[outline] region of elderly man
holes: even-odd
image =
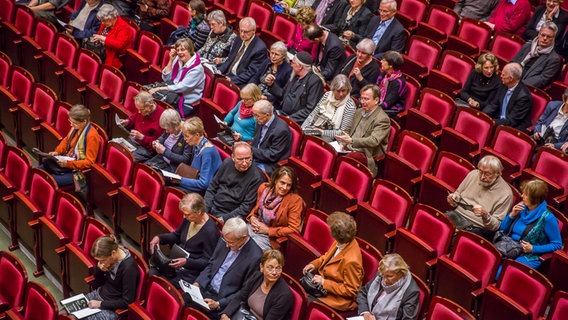
[[[455,3],[454,11],[459,14],[463,18],[469,18],[482,21],[487,21],[495,8],[499,2],[499,0],[457,0],[456,5]]]
[[[245,17],[239,21],[239,37],[235,39],[226,61],[218,67],[218,73],[226,75],[232,82],[241,87],[249,83],[254,83],[258,79],[258,75],[261,71],[260,69],[265,63],[268,58],[267,49],[265,44],[260,38],[255,36],[256,28],[256,24],[254,19],[250,17]]]
[[[491,14],[489,21],[485,22],[492,30],[514,34],[522,36],[526,26],[530,19],[531,15],[531,6],[528,0],[501,0]]]
[[[380,90],[376,85],[368,84],[361,89],[360,98],[361,108],[357,109],[352,122],[350,126],[343,135],[335,136],[336,140],[344,144],[344,149],[352,152],[348,155],[367,164],[370,170],[376,175],[377,169],[374,158],[387,152],[389,135],[390,135],[390,122],[389,118],[382,108],[379,107],[380,97]]]
[[[382,59],[383,54],[387,51],[392,50],[402,53],[405,47],[407,35],[405,29],[395,16],[397,11],[397,2],[394,0],[382,0],[379,7],[379,15],[371,18],[363,38],[367,38],[372,39],[376,47],[373,56],[378,59]],[[361,40],[361,37],[356,36],[354,40],[357,42]]]
[[[251,144],[254,158],[257,165],[269,175],[278,166],[278,162],[289,157],[291,149],[291,132],[286,122],[275,115],[273,106],[268,100],[258,100],[253,106],[253,116],[257,123],[253,140]]]
[[[212,319],[219,319],[218,312],[226,307],[230,301],[237,298],[237,295],[244,285],[246,280],[253,272],[258,271],[262,251],[254,241],[251,241],[246,222],[237,216],[226,221],[222,230],[222,237],[219,241],[208,264],[197,278],[194,284],[200,288],[203,297],[211,310],[206,314]],[[196,307],[201,310],[205,310],[197,304],[193,302],[188,294],[184,292],[183,296],[186,303],[192,307]]]
[[[264,175],[256,165],[252,165],[253,161],[253,154],[251,146],[245,142],[239,141],[234,144],[232,150],[232,157],[225,160],[221,165],[205,193],[206,211],[223,221],[236,216],[245,217],[250,211],[255,204],[256,198],[256,191],[261,183],[264,181]]]
[[[315,64],[319,69],[326,82],[331,82],[334,77],[339,73],[346,59],[345,47],[341,41],[336,35],[321,27],[315,24],[312,24],[304,29],[304,38],[317,42],[317,48]]]
[[[531,125],[530,116],[532,105],[532,97],[528,88],[521,82],[522,72],[521,64],[516,63],[509,63],[502,69],[501,78],[503,85],[499,87],[493,99],[487,105],[483,107],[482,111],[494,119],[497,125],[504,125],[516,128],[520,130],[524,130]]]
[[[279,111],[301,125],[315,107],[324,92],[323,84],[320,78],[312,70],[312,65],[313,61],[309,53],[305,52],[298,52],[290,62],[293,72],[293,76],[283,89],[276,82],[269,88],[269,92],[280,101]]]
[[[513,57],[512,62],[519,62],[523,68],[523,75],[522,79],[525,84],[540,88],[543,88],[552,82],[561,69],[561,61],[560,57],[554,50],[554,43],[558,28],[554,22],[546,22],[542,24],[537,37],[531,41],[524,44],[516,55]]]
[[[501,222],[507,214],[513,203],[513,197],[511,189],[501,175],[503,167],[499,159],[493,156],[485,156],[479,162],[477,168],[469,173],[459,186],[454,193],[449,194],[447,198],[448,203],[456,209],[445,213],[453,222],[458,230],[463,230],[473,232],[491,241],[495,231],[498,230]]]

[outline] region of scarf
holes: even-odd
[[[239,101],[239,117],[240,119],[244,119],[252,117],[253,113],[252,111],[252,107],[248,107],[242,102],[244,101]]]
[[[86,156],[86,137],[88,132],[91,128],[91,124],[89,122],[79,135],[75,144],[74,149],[73,147],[72,157],[74,157],[78,160],[84,160]],[[72,132],[71,135],[70,139],[72,139],[72,136],[76,133]]]
[[[400,70],[398,71],[395,70],[390,73],[386,73],[385,77],[382,79],[379,87],[380,89],[380,104],[381,102],[382,104],[385,99],[387,93],[388,87],[389,82],[397,79],[401,77],[402,76],[402,72]]]
[[[529,242],[533,245],[542,245],[546,244],[550,242],[548,238],[544,229],[544,226],[546,218],[550,213],[547,207],[547,203],[548,202],[544,201],[539,205],[532,211],[530,211],[526,208],[521,211],[519,215],[519,219],[526,225],[537,221],[533,228],[530,230],[523,240]],[[538,261],[540,254],[536,254],[532,253],[523,253],[523,255],[527,261]]]
[[[196,31],[198,25],[203,21],[204,17],[194,17],[190,20],[189,29],[189,33],[190,35],[194,35]]]
[[[401,304],[403,296],[411,282],[411,275],[409,271],[406,275],[390,286],[385,285],[382,277],[380,276],[375,278],[369,289],[367,299],[372,313],[377,319],[386,320],[395,320]]]
[[[538,43],[537,39],[534,39],[531,44],[531,48],[529,52],[522,62],[520,64],[524,67],[527,62],[534,58],[536,58],[540,56],[540,55],[549,54],[551,53],[554,47],[554,42],[551,46],[543,48],[537,45]]]
[[[333,91],[330,91],[327,98],[322,101],[319,106],[319,113],[314,122],[312,127],[319,128],[326,122],[331,121],[333,126],[333,130],[338,130],[340,127],[344,112],[346,101],[351,98],[348,93],[343,100],[339,101],[334,96]]]
[[[184,68],[182,64],[178,57],[178,63],[175,63],[172,68],[172,81],[177,78],[180,67],[183,67],[181,73],[180,78],[178,82],[180,82],[190,70],[201,64],[200,55],[196,52],[187,62],[185,65],[190,65]],[[180,98],[178,102],[178,109],[182,119],[184,119],[186,116],[183,110],[184,100],[184,95],[180,94]]]
[[[270,224],[276,217],[276,213],[280,207],[281,203],[283,199],[281,196],[277,196],[270,188],[265,188],[261,194],[260,201],[259,212],[261,216],[260,217],[264,223]]]

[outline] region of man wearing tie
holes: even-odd
[[[373,56],[378,59],[382,59],[383,54],[387,51],[392,50],[402,53],[405,47],[407,34],[403,26],[395,17],[397,10],[397,4],[396,0],[382,0],[379,7],[379,15],[372,18],[371,19],[363,36],[355,35],[354,42],[357,43],[364,38],[372,39],[376,47]]]
[[[498,90],[494,98],[487,105],[483,107],[482,111],[487,114],[495,121],[496,125],[506,125],[523,131],[531,125],[530,115],[532,104],[532,97],[529,90],[521,80],[522,76],[522,66],[518,63],[512,62],[505,66],[501,74],[501,78],[503,85]]]

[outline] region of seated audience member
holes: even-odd
[[[538,145],[543,145],[567,152],[568,148],[568,88],[563,92],[562,101],[552,101],[548,103],[545,110],[536,123],[534,129],[533,139],[537,142]]]
[[[135,106],[138,112],[134,113],[127,119],[121,119],[120,124],[130,131],[130,139],[137,148],[132,154],[137,162],[142,162],[146,161],[154,156],[155,152],[153,148],[153,142],[159,138],[164,131],[160,126],[160,119],[164,109],[155,103],[150,92],[142,91],[134,97]]]
[[[64,7],[70,0],[32,0],[28,1],[18,2],[19,4],[26,5],[34,12],[35,17],[39,18],[44,19],[50,22],[55,26],[59,26],[58,19],[56,15],[56,11]],[[8,10],[7,8],[2,10]]]
[[[495,231],[498,229],[501,222],[512,205],[513,197],[511,189],[505,180],[501,177],[503,167],[499,159],[493,156],[485,156],[480,160],[476,169],[471,171],[461,183],[454,193],[449,194],[447,198],[448,203],[456,209],[445,213],[454,224],[457,230],[463,230],[475,233],[489,240],[491,240]]]
[[[560,8],[560,7],[564,0],[547,0],[544,4],[536,8],[523,34],[523,38],[528,41],[532,40],[537,37],[540,29],[545,22],[554,22],[558,28],[558,31],[554,40],[559,40],[565,28],[568,21],[568,12]]]
[[[315,64],[319,69],[326,82],[330,82],[334,76],[338,74],[346,59],[345,47],[339,38],[334,34],[315,24],[312,24],[304,29],[304,37],[317,43],[316,59],[314,61]]]
[[[387,51],[383,56],[381,63],[381,67],[382,71],[379,75],[376,81],[380,91],[380,106],[391,118],[405,109],[405,98],[407,91],[405,78],[401,71],[404,60],[401,54],[395,51]]]
[[[330,85],[330,90],[323,95],[318,104],[302,124],[302,130],[312,130],[305,134],[316,135],[327,141],[333,141],[336,135],[341,135],[351,125],[356,108],[355,104],[350,97],[351,85],[349,81],[345,75],[339,74],[333,80]]]
[[[269,175],[277,168],[278,162],[289,157],[291,149],[291,132],[286,122],[275,115],[273,106],[267,100],[259,100],[253,106],[253,115],[257,123],[253,140],[251,144],[253,153],[253,159],[258,166]]]
[[[302,220],[302,215],[305,205],[301,197],[296,193],[297,183],[297,179],[295,173],[291,167],[283,166],[278,168],[272,173],[270,182],[259,185],[256,204],[252,209],[248,216],[249,226],[249,233],[253,239],[262,250],[265,250],[273,248],[278,249],[279,245],[277,241],[278,237],[286,237],[294,232],[299,233]]]
[[[192,157],[192,149],[185,141],[181,131],[181,125],[182,121],[178,112],[172,109],[165,109],[160,118],[159,125],[165,131],[157,140],[152,141],[152,147],[157,154],[144,163],[154,168],[163,170],[174,173],[177,167],[180,163],[189,163]]]
[[[241,87],[249,83],[256,83],[260,69],[268,58],[266,45],[260,38],[255,35],[256,29],[256,24],[254,19],[250,17],[245,17],[239,21],[239,38],[236,38],[231,47],[227,60],[220,65],[217,71],[220,74],[226,75],[232,82]]]
[[[164,83],[149,90],[152,95],[161,90],[166,90],[175,93],[179,96],[178,101],[173,101],[171,104],[180,114],[182,118],[186,118],[193,113],[193,109],[192,104],[198,102],[202,96],[205,83],[205,73],[198,54],[195,53],[192,41],[186,38],[182,38],[175,43],[169,54],[169,61],[162,71],[162,78]]]
[[[489,21],[484,22],[495,31],[499,31],[518,35],[522,36],[526,26],[530,19],[531,15],[531,7],[528,0],[519,0],[515,1],[509,0],[501,0],[495,8],[490,16]]]
[[[516,63],[508,63],[503,69],[501,76],[502,84],[498,89],[494,97],[487,105],[482,107],[482,111],[491,117],[496,123],[496,125],[506,125],[523,131],[531,125],[530,117],[530,113],[532,106],[532,97],[529,90],[521,80],[522,74],[522,69],[520,64]]]
[[[340,19],[345,7],[349,5],[346,1],[338,0],[315,0],[312,5],[312,7],[316,13],[316,18],[315,23],[318,25],[325,25],[330,24],[339,20]]]
[[[277,250],[267,250],[263,252],[260,262],[260,270],[251,275],[244,287],[236,298],[231,301],[228,305],[221,313],[221,320],[237,319],[242,306],[254,316],[258,319],[290,319],[294,304],[294,297],[287,283],[281,276],[284,263],[284,256]]]
[[[324,87],[321,78],[312,71],[312,60],[310,55],[306,52],[300,52],[295,55],[291,62],[291,66],[293,71],[292,77],[283,88],[276,83],[269,87],[269,92],[280,102],[278,110],[281,114],[287,116],[300,125],[315,107],[318,101],[324,93]]]
[[[244,86],[240,91],[241,100],[236,105],[225,117],[223,121],[226,125],[230,127],[233,132],[231,138],[235,141],[244,141],[248,142],[253,140],[256,125],[256,121],[253,116],[252,108],[255,102],[259,101],[262,97],[262,93],[260,89],[256,84],[251,83]],[[219,132],[219,135],[225,135],[226,133]],[[221,136],[220,140],[224,140]]]
[[[335,136],[336,140],[343,144],[343,149],[347,151],[352,151],[347,155],[352,157],[367,165],[374,174],[378,173],[374,158],[387,153],[388,141],[390,134],[390,121],[383,109],[379,107],[380,95],[380,89],[375,85],[369,84],[362,88],[360,100],[361,108],[357,109],[350,126],[340,135]]]
[[[508,234],[515,240],[520,242],[522,246],[522,253],[515,260],[537,270],[541,265],[540,256],[547,253],[551,253],[562,248],[562,241],[557,218],[548,210],[546,199],[548,188],[546,183],[538,179],[533,179],[522,183],[520,190],[522,191],[522,201],[516,204],[500,224],[499,230]],[[500,266],[498,273],[502,270]]]
[[[348,77],[352,88],[350,95],[358,99],[361,88],[370,83],[375,83],[381,71],[379,63],[373,59],[373,53],[375,50],[375,45],[371,39],[362,39],[357,45],[356,49],[356,54],[349,56],[344,66],[339,73]]]
[[[253,155],[251,146],[247,143],[241,141],[234,144],[232,150],[232,157],[224,160],[207,189],[205,194],[206,212],[210,213],[222,221],[226,221],[230,218],[239,216],[244,219],[254,205],[256,200],[256,191],[262,182],[265,180],[264,175],[256,165],[253,165]]]
[[[233,31],[232,25],[228,25],[223,11],[219,10],[214,10],[208,14],[206,18],[211,30],[204,44],[198,51],[199,54],[203,60],[217,67],[227,60],[231,47],[237,37],[237,36]]]
[[[193,42],[195,51],[199,51],[206,41],[211,29],[206,19],[206,8],[205,3],[201,0],[193,0],[189,2],[188,8],[191,16],[191,18],[187,27],[181,26],[171,35],[168,41],[170,45],[176,42],[180,38],[190,38]]]
[[[327,252],[304,267],[303,273],[311,272],[314,274],[312,282],[316,283],[320,283],[323,287],[328,292],[327,296],[318,298],[319,301],[339,311],[349,311],[357,309],[357,294],[361,287],[364,273],[361,250],[355,238],[356,230],[356,223],[353,217],[343,212],[336,211],[329,215],[327,219],[327,224],[329,225],[333,239],[335,240]]]
[[[262,250],[249,237],[247,223],[237,216],[226,221],[223,227],[222,233],[222,237],[218,242],[211,258],[205,268],[197,278],[194,284],[199,287],[203,297],[211,310],[207,311],[195,303],[191,302],[190,296],[186,293],[182,294],[186,303],[203,311],[212,319],[218,319],[220,311],[224,309],[236,298],[248,279],[258,268],[262,254]]]
[[[160,21],[161,18],[168,17],[170,10],[170,0],[138,0],[137,3],[138,7],[136,11],[139,18],[139,25],[141,30],[143,30],[155,33],[160,30],[153,24]]]
[[[66,186],[74,183],[73,170],[82,170],[89,169],[96,161],[99,152],[100,142],[100,137],[96,129],[91,126],[90,117],[90,110],[86,107],[82,105],[74,105],[69,111],[69,121],[71,126],[71,130],[61,141],[54,151],[48,153],[54,156],[66,156],[74,158],[76,160],[61,160],[56,163],[46,164],[46,159],[40,167],[51,174],[58,186]]]
[[[315,59],[316,51],[317,48],[316,43],[305,38],[304,39],[303,33],[304,29],[315,21],[315,17],[316,15],[314,9],[308,6],[304,6],[299,8],[296,16],[297,24],[293,35],[286,45],[288,49],[291,54],[295,54],[302,51],[310,53],[313,59]],[[299,2],[303,0],[299,0]]]
[[[524,44],[516,55],[513,57],[512,62],[519,62],[523,68],[523,73],[522,80],[526,85],[530,85],[539,88],[543,88],[552,82],[562,69],[560,56],[554,50],[554,39],[558,30],[557,26],[552,22],[545,22],[541,27],[537,38]]]
[[[414,280],[407,264],[400,255],[396,253],[392,253],[384,256],[379,263],[378,272],[372,280],[362,287],[357,296],[358,308],[358,314],[363,316],[366,319],[392,319],[396,320],[411,319],[416,319],[420,310],[420,289]]]
[[[384,53],[390,50],[402,53],[405,48],[407,35],[405,29],[395,16],[397,11],[397,4],[396,0],[381,0],[379,8],[379,15],[371,18],[365,32],[361,38],[356,35],[353,41],[357,42],[364,38],[372,39],[375,45],[375,50],[373,56],[378,59],[382,59]]]
[[[104,3],[99,9],[96,17],[101,21],[101,25],[97,33],[91,37],[91,41],[100,42],[104,44],[106,58],[104,64],[119,68],[123,65],[119,58],[119,57],[126,49],[130,47],[134,36],[129,25],[119,15],[117,10],[112,5]]]
[[[353,47],[359,42],[355,40],[356,34],[359,39],[363,37],[372,16],[373,16],[370,10],[365,6],[366,0],[350,0],[348,6],[345,7],[339,19],[323,26],[339,37],[343,41]]]
[[[85,295],[88,301],[88,307],[94,309],[101,309],[101,311],[86,318],[88,320],[113,320],[118,319],[118,315],[114,312],[118,309],[127,309],[129,304],[135,301],[138,283],[140,280],[140,273],[136,262],[129,250],[119,245],[117,240],[114,236],[105,235],[96,239],[91,248],[90,253],[97,262],[93,272],[94,280],[91,286],[94,290]]]
[[[198,177],[192,178],[182,177],[177,187],[186,192],[196,192],[204,194],[221,163],[221,159],[218,151],[214,145],[204,136],[204,129],[202,121],[197,117],[193,117],[183,122],[181,126],[185,141],[193,148],[193,157],[191,167],[198,171]]]
[[[462,106],[467,106],[478,109],[486,105],[491,101],[501,84],[501,81],[498,75],[499,63],[494,54],[490,53],[483,53],[478,59],[474,69],[470,73],[456,101],[456,104]]]
[[[112,0],[111,2],[107,1],[107,3],[111,3],[116,9],[121,17],[130,19],[134,21],[136,18],[137,1],[129,0]]]
[[[269,53],[269,60],[266,61],[262,68],[257,81],[264,97],[273,103],[275,102],[275,97],[270,92],[270,87],[275,83],[280,87],[284,87],[290,79],[290,76],[292,72],[292,68],[288,62],[286,45],[282,41],[278,41],[271,45]]]
[[[189,253],[189,257],[185,258],[176,258],[169,264],[175,270],[175,274],[172,276],[160,273],[156,266],[150,265],[150,274],[157,275],[165,278],[177,288],[180,288],[179,281],[181,278],[189,283],[193,283],[202,270],[206,267],[220,237],[220,233],[214,220],[210,218],[205,209],[205,203],[203,197],[196,193],[188,193],[181,200],[179,204],[179,208],[184,218],[176,230],[172,232],[159,234],[153,237],[149,244],[150,253],[154,253],[154,245],[172,245],[176,244]]]
[[[293,6],[291,6],[288,2],[284,1],[283,0],[280,4],[286,11],[290,15],[295,17],[298,22],[299,20],[299,16],[302,8],[305,7],[309,7],[314,13],[314,19],[315,19],[315,10],[311,7],[313,4],[315,0],[298,0],[294,2]],[[312,24],[315,20],[311,20],[308,24]]]
[[[483,21],[487,21],[495,8],[499,2],[499,0],[457,0],[454,9],[458,15],[463,18],[468,18]]]
[[[102,0],[83,0],[79,9],[73,12],[69,17],[70,21],[65,27],[66,33],[72,36],[80,43],[85,40],[86,41],[100,29],[101,22],[97,17],[98,10],[103,4]]]

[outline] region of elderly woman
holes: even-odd
[[[274,83],[283,88],[289,80],[292,72],[292,68],[288,62],[286,45],[282,41],[277,41],[271,45],[269,53],[269,59],[263,67],[261,72],[257,81],[262,92],[262,95],[266,97],[269,101],[274,102],[275,98],[269,91],[269,89]]]
[[[170,0],[138,0],[137,3],[138,6],[137,11],[140,20],[139,23],[140,29],[151,32],[155,33],[159,30],[156,26],[156,22],[160,22],[161,18],[168,17],[170,10]]]
[[[227,115],[224,119],[225,125],[229,126],[233,132],[232,137],[235,141],[252,141],[253,139],[256,126],[256,121],[253,116],[252,109],[254,103],[262,98],[262,93],[260,89],[256,84],[251,83],[246,85],[241,89],[240,94],[241,99],[231,111]]]
[[[192,105],[201,99],[205,83],[205,73],[199,55],[195,53],[192,41],[186,38],[178,39],[170,51],[168,63],[162,71],[162,79],[166,82],[162,86],[155,86],[148,91],[152,94],[164,90],[175,93],[180,96],[178,101],[171,104],[176,109],[184,119],[193,113],[193,109]]]
[[[284,256],[277,250],[267,250],[263,252],[260,262],[260,271],[253,274],[248,278],[243,289],[239,293],[236,299],[234,299],[220,312],[221,316],[220,320],[230,320],[230,317],[238,318],[240,312],[239,308],[244,305],[245,309],[258,319],[283,320],[290,319],[294,303],[293,295],[285,280],[281,276],[284,263]]]
[[[416,320],[419,310],[420,291],[409,270],[409,267],[399,254],[386,254],[380,262],[377,275],[359,291],[357,298],[358,306],[358,314],[362,315],[365,320],[383,319],[404,320]]]
[[[310,53],[313,59],[316,59],[317,47],[315,42],[304,38],[303,34],[303,30],[310,24],[314,23],[316,15],[315,10],[308,6],[304,6],[298,8],[296,17],[297,23],[294,34],[291,38],[286,45],[289,51],[293,54],[304,51]]]
[[[249,226],[249,232],[252,238],[262,250],[273,248],[279,249],[279,245],[276,240],[280,237],[285,237],[292,233],[300,231],[301,218],[305,205],[301,197],[296,193],[297,181],[295,173],[291,167],[284,166],[278,168],[272,173],[270,181],[259,186],[258,191],[257,203],[248,216]]]
[[[59,159],[56,163],[52,160],[46,159],[40,168],[46,170],[51,174],[58,186],[65,186],[73,184],[74,180],[73,175],[73,170],[84,170],[90,168],[96,161],[99,151],[100,141],[100,137],[95,128],[93,128],[89,120],[90,116],[90,110],[86,107],[82,105],[74,105],[69,111],[69,120],[71,127],[69,134],[61,141],[54,151],[48,153],[51,155],[69,157]]]
[[[188,38],[192,40],[194,44],[195,51],[198,51],[204,44],[208,36],[211,29],[206,19],[206,8],[205,3],[201,0],[191,0],[188,5],[188,7],[191,18],[188,26],[179,26],[178,29],[171,34],[167,44],[171,45],[181,38]]]
[[[552,101],[548,103],[545,110],[535,124],[533,138],[537,143],[537,145],[543,145],[560,150],[566,153],[568,152],[568,89],[566,89],[562,96],[562,101]]]
[[[498,88],[502,83],[500,78],[497,73],[499,68],[499,64],[497,59],[493,53],[483,53],[478,59],[474,69],[470,73],[456,101],[457,105],[466,106],[478,109],[486,105],[490,101],[491,101]]]
[[[199,172],[198,178],[184,178],[183,176],[179,182],[179,187],[186,192],[197,192],[203,195],[221,163],[221,159],[219,153],[215,147],[204,135],[204,128],[201,119],[193,117],[182,123],[182,131],[186,143],[193,147],[193,158],[191,166]]]
[[[380,91],[380,106],[391,118],[405,109],[406,82],[401,70],[404,60],[402,56],[399,52],[391,51],[387,51],[383,56],[381,63],[381,69],[382,71],[376,81],[376,83],[379,87]]]
[[[134,113],[127,119],[121,119],[120,124],[130,131],[129,138],[137,148],[133,153],[134,157],[137,162],[143,162],[149,159],[155,155],[153,147],[153,142],[159,138],[163,132],[159,122],[164,109],[155,103],[152,96],[149,92],[142,91],[134,97],[135,106],[138,112]]]
[[[355,238],[356,230],[356,223],[353,217],[343,212],[334,212],[327,218],[327,223],[330,227],[332,236],[335,240],[327,252],[304,267],[303,273],[311,272],[314,274],[313,279],[313,283],[320,283],[328,293],[325,297],[318,298],[320,301],[333,308],[340,311],[350,311],[357,308],[357,294],[361,287],[364,273],[361,252],[360,248]]]
[[[544,22],[551,21],[557,25],[559,31],[556,36],[556,41],[560,40],[562,36],[568,21],[568,13],[560,8],[564,0],[547,0],[544,4],[537,7],[528,23],[522,37],[527,41],[532,40],[536,38],[540,29]]]
[[[117,240],[113,235],[100,236],[95,240],[91,248],[91,254],[97,262],[93,275],[95,280],[91,286],[96,289],[85,295],[88,300],[88,304],[89,308],[94,308],[101,309],[101,311],[84,319],[91,320],[111,320],[118,319],[118,315],[114,311],[118,309],[127,309],[129,304],[133,302],[136,298],[137,287],[140,280],[140,273],[136,262],[132,256],[129,250],[119,245]]]
[[[523,253],[518,257],[515,260],[527,265],[538,270],[541,264],[539,257],[544,254],[553,252],[562,248],[562,241],[557,218],[547,208],[547,202],[545,201],[548,191],[547,184],[541,180],[537,179],[527,181],[523,182],[520,189],[522,192],[522,201],[515,205],[510,212],[503,220],[500,226],[500,230],[508,234],[516,241],[520,241]]]
[[[196,278],[207,265],[211,256],[220,237],[220,233],[214,220],[209,217],[205,210],[205,202],[202,196],[196,193],[189,193],[182,198],[179,204],[179,208],[184,218],[175,231],[154,236],[149,244],[150,253],[154,253],[154,245],[172,245],[176,244],[189,253],[189,258],[177,258],[173,260],[170,266],[175,269],[175,276],[161,274],[157,268],[151,265],[151,274],[159,275],[167,278],[175,287],[179,288],[179,280],[182,279],[192,284]]]
[[[98,33],[92,36],[90,41],[103,43],[105,50],[105,56],[106,56],[104,64],[120,68],[122,64],[119,57],[126,49],[130,47],[133,40],[133,35],[130,27],[119,15],[117,10],[110,4],[103,4],[99,9],[97,16],[101,23]]]
[[[97,17],[98,12],[103,3],[101,0],[83,0],[80,7],[69,16],[69,23],[65,27],[66,33],[74,37],[78,42],[86,41],[100,29],[101,22]]]
[[[233,43],[237,36],[233,31],[232,25],[228,25],[224,13],[220,10],[215,10],[207,15],[207,21],[211,30],[203,46],[198,51],[199,55],[205,60],[213,65],[218,66],[225,62],[228,56]]]
[[[356,49],[356,54],[349,57],[346,62],[340,73],[348,77],[352,87],[351,94],[352,97],[359,98],[361,89],[366,85],[370,83],[375,83],[380,73],[380,66],[378,62],[374,60],[372,55],[375,50],[375,43],[370,39],[365,38],[358,43]]]
[[[341,135],[343,131],[348,129],[354,117],[356,108],[355,104],[350,97],[350,92],[352,91],[351,84],[345,75],[340,74],[335,76],[330,86],[330,90],[324,94],[314,109],[302,124],[302,128],[308,134],[321,136],[325,141],[333,141],[336,135]]]
[[[175,172],[177,167],[181,163],[189,163],[192,157],[191,153],[192,149],[185,141],[181,131],[181,118],[178,112],[172,109],[167,109],[161,115],[159,123],[164,132],[158,139],[152,142],[152,147],[157,154],[153,157],[144,163],[154,168],[171,172]]]
[[[352,46],[354,46],[361,40],[364,35],[372,15],[371,11],[365,5],[366,0],[350,0],[348,6],[346,6],[339,20],[334,22],[333,24],[325,25],[329,30],[337,35],[346,43]]]

